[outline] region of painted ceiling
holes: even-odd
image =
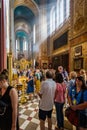
[[[39,5],[40,5],[40,0],[33,0]]]
[[[24,22],[25,21],[29,27],[30,25],[31,27],[32,28],[35,21],[35,16],[31,9],[23,5],[19,6],[17,6],[14,11],[14,18],[15,24],[20,23],[23,21]],[[23,37],[24,37],[28,38],[26,34],[27,34],[27,31],[25,35],[25,31],[24,27],[25,29],[25,27],[21,26],[21,24],[19,25],[22,27],[17,27],[19,28],[23,28],[19,30],[21,31],[18,30],[20,29],[16,30],[16,37],[20,37],[18,36]],[[49,3],[49,1],[55,1],[53,0],[42,0],[44,1],[38,0],[34,0],[38,6],[38,8],[41,4],[45,3],[43,4]],[[29,37],[29,34],[28,35]]]
[[[35,18],[34,13],[27,7],[26,6],[19,6],[15,8],[15,10],[14,10],[14,20],[15,20],[15,24],[16,22],[20,22],[21,23],[22,21],[25,21],[28,25],[33,26],[33,23]],[[22,29],[20,31],[18,30],[18,31],[16,31],[16,37],[26,37],[26,39],[28,39],[28,35],[27,32],[24,31],[25,30],[25,26],[24,27],[22,27]],[[22,25],[20,24],[20,26]],[[21,27],[18,27],[21,28]],[[24,29],[23,29],[24,28]]]
[[[16,34],[17,37],[27,37],[28,39],[28,34],[26,32],[22,31],[17,31]]]
[[[14,19],[17,20],[24,20],[28,22],[28,23],[32,25],[32,21],[33,21],[35,17],[33,12],[28,8],[25,6],[19,6],[15,9],[14,14]]]

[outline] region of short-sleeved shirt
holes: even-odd
[[[55,81],[51,80],[53,79],[48,79],[44,81],[43,81],[41,85],[41,89],[40,92],[42,95],[42,97],[40,101],[39,108],[42,110],[47,111],[52,110],[54,102],[55,91],[56,89],[56,85]]]
[[[65,96],[66,88],[66,84],[64,82],[63,84],[57,83],[56,86],[56,91],[57,93],[55,98],[55,102],[62,103],[66,102],[65,101]]]
[[[70,88],[69,95],[73,103],[73,100],[76,100],[76,104],[79,104],[81,99],[82,91],[76,92],[76,87],[74,86]]]
[[[69,80],[69,82],[67,84],[68,91],[70,91],[70,88],[74,86],[75,86],[75,79],[73,79]]]
[[[77,93],[76,91],[76,87],[71,87],[70,92],[69,90],[69,95],[71,98],[72,101],[74,97],[76,100],[76,104],[79,104],[83,102],[87,102],[87,90],[81,90],[81,91]],[[83,109],[85,110],[80,110],[80,112],[86,115],[87,115],[87,109]]]

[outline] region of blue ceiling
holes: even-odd
[[[14,13],[14,20],[17,21],[22,22],[22,20],[25,20],[30,26],[34,26],[33,25],[35,21],[35,16],[33,12],[28,8],[25,6],[19,6],[15,8]],[[18,31],[20,30],[16,31],[16,37],[26,37],[26,39],[28,39],[28,35],[27,32],[26,32],[22,30]]]
[[[14,18],[15,22],[18,21],[18,22],[22,22],[22,20],[25,21],[32,27],[35,21],[35,16],[31,9],[30,9],[27,7],[23,5],[19,6],[17,6],[14,11]],[[25,37],[27,40],[29,38],[29,34],[26,32],[22,30],[18,31],[20,30],[16,31],[16,37]],[[49,3],[49,1],[55,1],[53,0],[44,0],[44,2],[40,0],[34,0],[38,6],[38,8],[41,4],[45,3],[43,4]]]
[[[25,20],[30,24],[32,25],[35,18],[35,16],[33,12],[28,8],[25,6],[19,6],[15,8],[14,13],[14,20]]]
[[[56,1],[57,0],[42,0],[44,1],[40,0],[33,0],[38,4],[36,5],[47,4],[52,3]]]
[[[36,20],[34,19],[36,18],[32,10],[27,7],[23,5],[19,6],[17,6],[14,11],[14,17],[15,25],[18,21],[18,23],[23,21],[24,22],[25,20],[26,24],[29,24],[29,27],[30,25],[32,30],[33,24],[34,24]],[[29,36],[32,34],[29,34],[22,29],[24,29],[23,27],[20,31],[19,29],[17,30],[15,36],[16,34],[16,38],[19,37],[21,39],[25,38],[29,43]],[[40,5],[44,5],[43,4],[47,6],[47,9],[49,4],[49,3],[53,1],[53,2],[56,0],[34,0],[40,9]],[[22,47],[23,43],[21,40],[20,44],[21,48],[23,47],[23,45]]]
[[[40,5],[40,0],[33,0],[39,5]]]
[[[29,37],[27,33],[21,30],[22,31],[17,31],[16,33],[16,37],[27,37],[28,38]]]

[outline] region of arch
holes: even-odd
[[[22,5],[23,6],[25,6],[31,9],[35,16],[37,16],[39,13],[39,9],[36,3],[32,0],[15,0],[14,4],[14,8],[15,8]]]
[[[16,33],[16,36],[21,37],[19,36],[23,37],[27,37],[28,39],[29,35],[29,34],[23,30],[18,30],[14,33]]]
[[[20,23],[20,21],[16,22],[15,27],[15,32],[19,30],[23,30],[28,33],[32,32],[31,31],[31,27],[27,22],[22,20]]]

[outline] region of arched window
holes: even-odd
[[[57,27],[61,26],[59,25],[63,23],[65,19],[69,17],[69,12],[70,0],[57,0],[57,6],[56,4],[57,12]]]
[[[50,13],[50,36],[55,30],[55,19],[56,21],[55,16],[55,7],[53,6]]]
[[[23,49],[24,51],[28,50],[28,44],[26,38],[24,38]]]
[[[36,34],[35,36],[36,32],[35,24],[34,23],[33,30],[33,44],[37,43],[36,42]]]
[[[57,6],[56,4],[57,10],[56,9],[57,13],[57,28],[59,26],[60,22],[60,13],[59,4],[59,0],[57,0]]]
[[[70,9],[70,0],[66,0],[66,17],[69,17]]]
[[[64,20],[64,1],[62,0],[60,0],[59,4],[59,8],[60,12],[59,10],[60,14],[59,13],[60,16],[60,25]]]
[[[16,37],[16,51],[18,52],[20,49],[20,41],[19,37]]]

